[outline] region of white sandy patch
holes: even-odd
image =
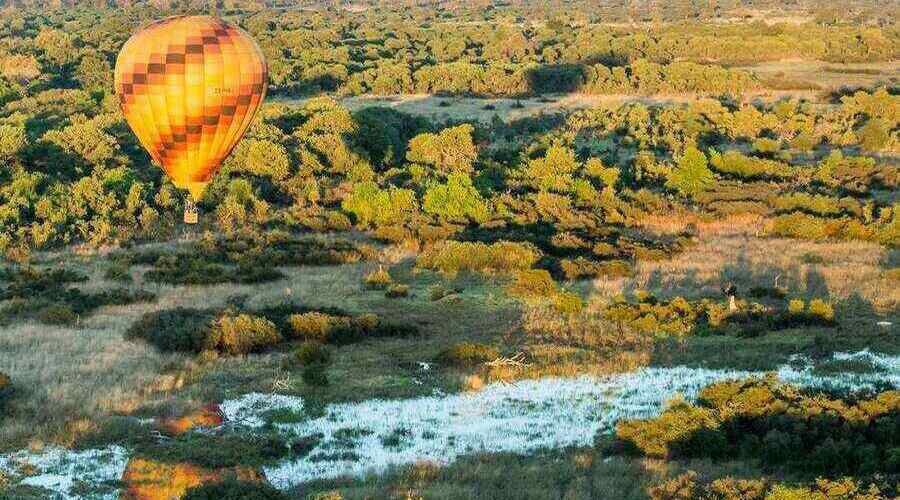
[[[715,382],[763,375],[763,372],[676,367],[644,369],[608,377],[549,378],[521,381],[514,384],[488,384],[480,392],[449,395],[440,394],[408,400],[372,400],[327,406],[324,416],[290,423],[273,423],[275,429],[288,440],[321,434],[320,442],[304,457],[288,459],[263,471],[274,486],[284,489],[312,480],[379,473],[392,466],[425,460],[447,465],[461,456],[481,452],[505,452],[526,453],[539,449],[590,445],[598,432],[610,432],[619,420],[657,416],[667,401],[679,395],[692,401],[703,387]],[[110,483],[121,479],[130,453],[118,445],[103,449],[75,452],[53,447],[37,453],[22,451],[0,457],[0,473],[10,476],[12,483],[42,487],[64,499],[117,499]],[[863,351],[855,353],[835,353],[833,360],[867,360],[878,370],[873,373],[847,373],[825,376],[815,374],[811,360],[797,356],[774,372],[780,380],[800,386],[852,390],[900,387],[900,356],[889,356]],[[219,405],[227,422],[251,431],[264,427],[273,411],[288,411],[303,417],[304,404],[301,398],[275,394],[251,393]],[[97,490],[86,494],[85,487]]]
[[[706,385],[716,382],[764,374],[759,372],[676,367],[642,369],[635,372],[608,377],[549,378],[523,381],[512,384],[490,384],[480,392],[392,401],[374,400],[328,406],[324,416],[297,423],[276,423],[275,427],[286,436],[302,437],[320,434],[322,439],[309,455],[263,469],[273,486],[284,489],[311,480],[380,473],[390,466],[409,464],[424,460],[447,464],[461,456],[478,452],[505,452],[526,453],[539,449],[590,445],[598,432],[609,432],[620,419],[645,418],[659,414],[665,403],[678,395],[692,401]],[[864,352],[853,354],[835,354],[836,359],[867,358],[883,372],[834,376],[818,376],[812,373],[812,363],[798,357],[775,372],[782,381],[805,387],[858,390],[900,385],[900,357],[888,357]],[[303,406],[298,398],[295,406]]]
[[[256,428],[263,426],[265,422],[264,415],[270,412],[280,410],[285,410],[300,414],[303,410],[303,401],[299,398],[274,394],[250,393],[237,399],[225,401],[218,406],[225,420],[234,423],[249,427]]]
[[[0,456],[0,471],[6,474],[19,484],[26,486],[39,487],[54,493],[58,498],[76,500],[84,499],[111,500],[118,498],[118,493],[114,488],[115,482],[121,479],[128,461],[128,453],[126,449],[114,445],[104,449],[77,452],[56,447],[43,450],[39,452],[21,451],[5,456]],[[72,490],[77,485],[77,493]]]

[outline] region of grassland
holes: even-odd
[[[896,337],[898,293],[895,251],[867,243],[805,243],[753,235],[754,222],[737,221],[700,226],[697,245],[673,258],[639,264],[633,277],[570,282],[567,286],[585,300],[584,312],[561,324],[541,305],[524,303],[506,293],[508,278],[462,273],[451,279],[415,267],[415,249],[380,245],[374,261],[330,266],[283,267],[284,278],[264,284],[169,285],[144,282],[147,266],[132,266],[130,289],[148,289],[157,295],[155,302],[104,307],[72,327],[50,326],[27,321],[1,328],[0,341],[7,355],[0,360],[0,371],[16,374],[16,388],[9,415],[0,422],[4,450],[60,445],[79,448],[121,443],[135,445],[149,439],[154,427],[138,424],[138,419],[163,420],[251,392],[271,392],[302,397],[310,411],[332,403],[415,397],[480,389],[486,383],[547,376],[616,373],[644,366],[687,366],[768,370],[787,362],[792,354],[817,354],[824,339],[827,351],[852,351],[866,348],[890,354],[900,353]],[[372,313],[416,326],[420,333],[413,338],[372,340],[335,348],[326,387],[305,383],[287,345],[264,354],[204,359],[177,353],[162,353],[147,344],[122,339],[128,327],[145,313],[199,304],[214,308],[237,304],[249,310],[288,302],[314,308],[338,307],[353,314]],[[669,464],[649,459],[603,459],[595,448],[581,448],[527,456],[482,454],[466,458],[446,469],[422,464],[361,481],[328,481],[310,487],[323,491],[339,490],[346,499],[391,496],[407,491],[430,498],[463,498],[477,491],[480,498],[504,498],[504,489],[521,480],[527,484],[530,497],[613,495],[624,498],[644,498],[646,485],[691,468],[751,476],[759,472],[753,464],[699,463]],[[784,287],[792,298],[822,297],[834,304],[839,321],[836,328],[795,328],[755,338],[690,337],[682,341],[645,343],[635,351],[613,353],[585,344],[571,344],[544,334],[558,327],[577,329],[579,322],[603,329],[605,323],[590,323],[614,297],[646,291],[661,297],[720,297],[724,284],[735,283],[739,291],[759,287]],[[506,359],[525,352],[527,363],[458,367],[437,365],[423,374],[419,362],[434,363],[442,351],[463,341],[492,345]],[[62,253],[42,255],[39,265],[76,270],[87,275],[86,291],[113,285],[103,277],[110,258],[106,253]],[[392,299],[364,284],[364,276],[378,268],[387,269],[394,282],[409,286],[409,297]],[[432,292],[438,285],[455,291],[451,296],[434,301]],[[163,247],[169,250],[190,242],[182,241]],[[302,499],[309,487],[294,492]]]

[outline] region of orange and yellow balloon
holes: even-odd
[[[267,67],[259,47],[246,32],[219,19],[208,16],[180,16],[160,20],[141,29],[128,40],[119,53],[115,69],[115,90],[127,122],[154,161],[161,166],[176,186],[189,191],[195,201],[199,201],[212,177],[243,135],[266,93]]]

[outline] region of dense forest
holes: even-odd
[[[411,227],[427,224],[458,230],[468,224],[532,223],[567,219],[632,222],[642,213],[695,208],[716,213],[750,212],[776,216],[776,231],[809,237],[861,238],[897,244],[896,164],[878,157],[898,150],[897,100],[891,87],[829,97],[831,104],[788,99],[780,102],[747,104],[740,95],[773,83],[725,65],[789,58],[822,59],[832,61],[881,61],[896,58],[899,47],[897,26],[740,23],[718,26],[684,23],[622,28],[596,23],[522,20],[501,24],[489,9],[480,11],[491,23],[445,21],[431,9],[427,19],[367,11],[359,14],[292,10],[248,12],[232,16],[260,42],[268,60],[273,98],[215,182],[202,206],[227,228],[246,223],[317,226],[320,220],[346,225]],[[2,248],[14,254],[81,241],[97,244],[170,235],[180,197],[149,162],[124,123],[111,90],[111,70],[117,50],[136,26],[163,13],[152,6],[113,11],[63,10],[7,16],[1,24],[0,154],[5,164],[2,192]],[[559,92],[709,95],[710,99],[687,104],[630,104],[563,115],[546,115],[510,123],[440,123],[378,107],[351,112],[326,96],[298,107],[279,103],[277,96],[309,95],[327,91],[335,95],[421,93],[523,96]]]

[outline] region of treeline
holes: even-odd
[[[600,64],[589,66],[574,65],[502,64],[483,65],[461,62],[429,65],[412,72],[404,65],[388,64],[354,74],[336,90],[343,95],[425,93],[482,96],[522,96],[547,93],[576,92],[591,94],[625,94],[692,93],[710,95],[736,95],[761,88],[761,83],[749,72],[687,62],[679,62],[663,65],[641,60],[625,66],[608,67]]]
[[[625,27],[578,20],[511,18],[484,10],[482,20],[468,20],[474,13],[419,14],[379,9],[356,11],[276,9],[234,11],[224,7],[213,10],[248,30],[260,43],[269,64],[271,92],[296,95],[327,91],[351,95],[366,93],[441,92],[478,95],[522,95],[546,92],[641,93],[665,92],[734,93],[760,86],[748,75],[729,66],[792,58],[841,62],[883,61],[900,58],[900,36],[895,26],[739,23],[716,24],[693,22]],[[91,90],[110,86],[112,67],[119,48],[138,26],[171,13],[151,6],[109,10],[79,9],[18,12],[0,21],[0,92],[14,82],[38,89],[79,87]]]
[[[889,195],[900,186],[898,167],[869,155],[900,150],[899,98],[883,90],[846,96],[838,106],[810,104],[794,100],[756,106],[706,99],[687,104],[647,105],[636,103],[579,111],[566,116],[539,116],[512,123],[440,124],[385,108],[367,108],[352,112],[328,98],[313,99],[300,106],[268,103],[216,177],[202,202],[205,223],[228,233],[248,226],[320,231],[365,228],[385,240],[461,238],[517,241],[524,237],[552,256],[553,270],[571,277],[609,272],[597,262],[665,253],[667,244],[622,253],[608,227],[637,223],[647,214],[669,214],[695,210],[716,215],[753,212],[775,219],[774,233],[790,237],[820,239],[865,239],[893,246],[900,244],[900,209]],[[183,198],[137,144],[109,93],[74,88],[13,95],[0,109],[0,250],[10,257],[25,257],[31,250],[81,242],[95,245],[170,238],[175,232]]]
[[[493,19],[500,17],[558,22],[648,23],[709,20],[725,21],[765,17],[808,17],[821,24],[892,24],[897,18],[898,6],[874,0],[850,0],[837,6],[830,0],[603,0],[510,0],[502,2],[486,0],[359,0],[351,3],[333,0],[44,0],[0,0],[0,7],[15,8],[61,8],[84,7],[110,9],[147,5],[168,10],[259,10],[268,8],[334,10],[344,9],[357,11],[387,8],[409,12],[425,20],[443,19],[451,17],[467,21]]]

